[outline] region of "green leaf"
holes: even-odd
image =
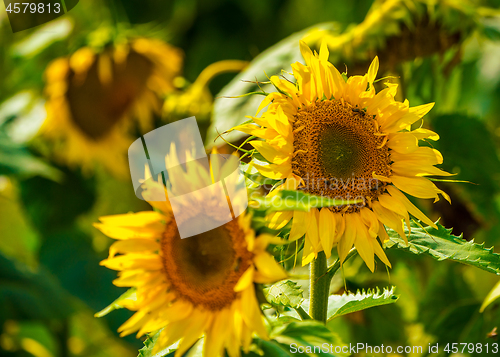
[[[256,114],[256,110],[264,97],[260,95],[254,95],[237,98],[228,98],[242,95],[251,92],[256,92],[260,91],[258,83],[251,83],[256,81],[263,82],[268,81],[268,77],[280,74],[282,69],[291,73],[291,64],[299,61],[303,61],[299,47],[299,41],[307,34],[318,29],[334,29],[335,23],[325,23],[314,26],[293,34],[269,48],[256,57],[246,69],[235,77],[228,85],[224,87],[215,100],[212,118],[212,123],[207,133],[206,144],[209,146],[215,144],[214,140],[218,136],[218,132],[222,132],[242,123],[246,120],[246,116]],[[239,131],[234,131],[224,136],[227,141],[234,141],[246,135]],[[277,90],[271,84],[259,85],[264,91],[269,93]]]
[[[500,41],[500,29],[498,23],[498,17],[499,15],[497,11],[496,16],[497,17],[491,18],[485,18],[481,19],[482,31],[485,37],[493,41]]]
[[[491,196],[500,192],[500,159],[497,153],[496,137],[485,121],[473,116],[468,116],[458,113],[438,116],[433,119],[433,127],[440,136],[440,140],[434,143],[445,159],[441,167],[450,172],[460,172],[458,179],[472,182],[477,185],[463,184],[449,186],[466,204],[467,210],[471,212],[474,217],[480,217],[485,221],[484,226],[498,227],[500,220],[500,210]],[[467,222],[463,223],[456,219],[456,212],[452,211],[449,217],[442,217],[454,223],[454,227],[460,232],[465,231]],[[499,235],[492,234],[493,238]]]
[[[394,294],[395,287],[390,288],[392,289],[384,288],[381,293],[379,287],[375,290],[368,289],[368,291],[359,291],[355,294],[349,293],[341,295],[330,295],[328,301],[328,306],[327,319],[329,321],[339,316],[367,309],[373,307],[395,303],[399,299],[399,295]],[[302,306],[305,310],[309,310],[309,299],[305,299]]]
[[[484,311],[486,307],[499,298],[500,298],[500,280],[491,291],[490,291],[485,299],[482,304],[480,309],[480,313]]]
[[[13,175],[20,176],[24,178],[38,175],[54,181],[60,181],[62,178],[62,173],[45,162],[43,160],[32,155],[24,145],[13,142],[3,130],[0,126],[0,175]]]
[[[74,311],[69,294],[61,287],[57,280],[45,268],[40,268],[38,272],[34,272],[22,263],[13,261],[0,254],[0,307],[0,325],[7,320],[42,320],[61,319],[66,318]]]
[[[112,303],[105,308],[94,315],[96,317],[102,317],[108,314],[112,311],[123,308],[123,304],[124,300],[130,300],[135,301],[136,299],[136,289],[134,288],[130,288]]]
[[[311,320],[305,320],[298,322],[294,322],[284,325],[276,327],[271,333],[271,337],[285,347],[292,355],[297,352],[292,351],[292,346],[304,348],[307,355],[314,356],[318,355],[337,356],[348,356],[350,353],[341,353],[342,346],[346,346],[340,339],[337,334],[331,331],[323,324],[317,321]],[[333,351],[329,348],[325,351],[323,347],[333,345]],[[334,351],[336,346],[339,352]]]
[[[58,183],[40,176],[31,177],[20,182],[20,198],[30,219],[31,219],[33,226],[43,234],[60,230],[63,227],[68,227],[72,226],[77,218],[91,209],[96,199],[96,178],[86,178],[80,171],[72,171],[67,168],[61,167],[65,179]],[[48,210],[48,202],[57,202],[65,204],[52,204]]]
[[[303,291],[297,283],[290,280],[279,282],[269,287],[264,289],[264,293],[266,298],[271,304],[276,305],[289,307],[294,308],[298,308],[304,299],[303,298]]]
[[[253,183],[254,183],[259,186],[264,185],[268,185],[271,187],[283,180],[276,180],[268,178],[260,174],[254,166],[246,163],[240,163],[240,170],[245,177]]]
[[[387,229],[390,240],[384,244],[386,248],[395,248],[404,250],[419,255],[425,253],[438,260],[450,260],[477,267],[500,276],[500,255],[493,252],[493,248],[484,248],[484,243],[480,244],[475,243],[473,240],[469,241],[464,240],[462,236],[458,237],[451,234],[451,229],[447,229],[438,224],[438,230],[431,227],[421,227],[412,221],[411,226],[411,231],[410,235],[406,226],[404,231],[407,235],[409,244],[407,246],[403,239],[399,237],[398,233],[391,229]]]
[[[153,350],[156,342],[160,334],[161,330],[160,330],[155,333],[149,335],[144,342],[144,347],[140,349],[137,357],[154,357],[173,356],[178,346],[179,342],[177,342],[174,344],[155,354],[153,354]]]
[[[332,295],[329,297],[328,308],[328,314],[327,316],[328,320],[334,319],[336,317],[377,306],[385,305],[394,303],[399,299],[399,295],[394,294],[395,287],[390,288],[392,289],[384,288],[382,292],[378,289],[359,292],[359,291],[355,294]]]
[[[137,357],[173,357],[179,345],[180,341],[178,341],[173,344],[154,354],[153,353],[154,347],[160,334],[161,329],[154,334],[150,335],[144,342],[144,348],[140,349]],[[204,338],[202,337],[189,348],[181,357],[202,357],[203,351]]]
[[[334,206],[340,206],[350,204],[354,204],[362,202],[362,199],[354,200],[346,200],[342,199],[338,200],[325,197],[305,193],[301,191],[287,190],[281,190],[278,194],[272,197],[265,197],[259,196],[250,198],[253,203],[252,208],[261,210],[265,210],[269,213],[279,211],[308,211],[312,208]]]
[[[290,352],[288,347],[275,341],[267,341],[260,339],[254,339],[254,344],[249,352],[250,353],[242,353],[242,356],[247,357],[260,357],[264,356],[283,357],[287,357],[294,356],[294,354]]]

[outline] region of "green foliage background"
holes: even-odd
[[[384,3],[370,0],[340,1],[314,0],[241,1],[231,0],[188,0],[154,1],[86,0],[56,22],[68,28],[64,37],[55,38],[40,27],[12,34],[2,3],[0,7],[0,356],[64,357],[69,356],[136,356],[143,343],[131,336],[120,340],[115,330],[132,314],[122,308],[98,320],[92,316],[125,292],[111,284],[116,274],[98,265],[112,242],[90,226],[99,216],[148,209],[147,204],[135,198],[130,180],[118,180],[98,167],[90,177],[44,158],[34,144],[36,131],[44,118],[43,71],[52,59],[70,54],[105,33],[119,29],[162,39],[184,50],[184,78],[191,83],[205,67],[219,60],[234,59],[253,61],[245,73],[218,75],[209,86],[214,96],[237,96],[257,89],[239,79],[262,80],[299,59],[297,40],[319,24],[339,45],[331,51],[331,61],[341,69],[347,64],[349,74],[362,73],[375,53],[380,56],[382,72],[401,84],[401,98],[408,98],[412,105],[437,102],[425,123],[442,137],[435,145],[444,156],[443,168],[474,184],[437,182],[452,198],[452,204],[415,201],[428,215],[467,240],[457,239],[441,228],[428,239],[414,226],[410,247],[403,249],[401,240],[393,236],[387,254],[394,267],[388,272],[380,266],[373,275],[358,257],[349,261],[331,283],[332,301],[327,328],[312,321],[300,325],[294,309],[307,304],[307,281],[298,276],[296,281],[270,288],[290,295],[268,299],[291,323],[273,330],[274,335],[308,341],[311,335],[319,340],[378,345],[422,345],[453,342],[488,343],[497,342],[492,330],[500,325],[500,304],[498,300],[479,312],[482,302],[499,279],[500,261],[482,247],[500,246],[500,33],[499,0],[440,2],[404,1],[405,6],[388,10],[386,15],[363,32],[354,29],[364,20],[371,6],[377,12]],[[225,131],[255,112],[255,96],[238,99],[216,98],[206,139],[211,146],[217,131]],[[259,349],[267,355],[279,355],[287,342],[260,342]],[[412,24],[430,21],[439,25],[438,30],[419,38]],[[296,247],[284,247],[275,256],[287,258]],[[363,307],[351,302],[362,299]],[[148,343],[141,355],[148,355]],[[290,269],[293,258],[284,264]]]

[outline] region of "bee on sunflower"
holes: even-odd
[[[420,198],[433,198],[436,202],[441,194],[448,202],[450,197],[425,177],[431,175],[446,176],[452,175],[434,166],[444,161],[439,151],[427,146],[419,146],[419,139],[437,140],[440,136],[429,130],[421,128],[412,130],[411,125],[419,121],[433,107],[433,103],[410,108],[408,100],[401,102],[395,100],[397,84],[388,83],[386,88],[377,93],[373,85],[379,68],[378,57],[374,59],[365,75],[346,78],[328,61],[329,51],[324,42],[318,54],[314,52],[301,40],[300,49],[306,65],[298,62],[292,65],[295,82],[275,75],[269,79],[278,91],[267,95],[259,107],[257,113],[267,106],[261,117],[251,117],[252,121],[233,128],[258,138],[249,142],[267,162],[253,159],[253,165],[263,176],[284,182],[276,189],[299,189],[311,194],[346,200],[362,200],[361,204],[352,204],[336,207],[313,208],[309,212],[297,211],[277,212],[268,217],[271,227],[282,227],[291,220],[292,224],[289,239],[293,240],[306,236],[302,264],[307,265],[323,251],[328,259],[335,243],[342,263],[354,245],[370,270],[374,271],[375,255],[389,267],[390,263],[377,239],[383,243],[389,238],[384,226],[394,229],[406,241],[403,222],[410,228],[409,221],[410,214],[431,226],[437,226],[411,202],[404,193]]]
[[[158,200],[161,194],[170,196],[171,192],[184,193],[187,185],[197,186],[217,171],[211,165],[208,170],[194,161],[177,182],[180,191],[153,180],[147,169],[143,186],[143,196],[157,211],[153,211],[103,217],[94,226],[110,237],[119,240],[111,245],[108,258],[100,263],[106,267],[120,272],[114,284],[118,286],[135,288],[136,299],[126,302],[125,307],[137,312],[118,329],[123,336],[137,331],[137,336],[162,329],[155,345],[154,354],[180,340],[175,356],[182,356],[200,337],[204,336],[203,354],[207,357],[223,356],[226,350],[230,357],[240,356],[240,348],[248,352],[255,333],[264,340],[268,337],[257,297],[256,284],[272,283],[285,278],[286,274],[266,249],[268,245],[275,238],[266,234],[257,235],[251,226],[251,215],[245,213],[212,230],[182,239],[179,230],[182,225],[193,221],[192,217],[200,207],[204,213],[220,213],[218,200],[207,200],[194,206],[192,200],[186,200],[185,207],[175,213],[169,200]]]
[[[142,133],[152,129],[153,113],[161,113],[161,96],[173,89],[172,81],[181,72],[182,56],[179,50],[159,40],[147,38],[135,38],[118,44],[104,46],[100,49],[89,47],[83,47],[67,58],[58,58],[48,65],[45,73],[47,102],[46,106],[47,117],[41,129],[41,133],[52,141],[54,156],[70,165],[80,165],[83,169],[88,171],[94,161],[98,161],[111,171],[119,175],[125,174],[127,170],[125,153],[132,141],[126,131],[136,124]]]

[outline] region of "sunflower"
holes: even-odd
[[[240,347],[248,352],[254,332],[266,340],[267,333],[257,298],[255,283],[271,283],[285,278],[286,274],[266,250],[267,244],[275,238],[265,234],[256,236],[250,225],[252,216],[244,213],[223,225],[204,233],[181,239],[178,226],[194,220],[183,222],[176,213],[175,218],[169,201],[157,200],[160,191],[166,192],[165,186],[151,179],[147,172],[144,184],[144,199],[154,198],[150,203],[157,211],[103,217],[94,225],[105,234],[119,240],[111,245],[108,258],[100,264],[120,272],[114,284],[121,287],[134,287],[136,291],[136,300],[125,305],[129,309],[137,312],[118,329],[123,336],[138,331],[137,336],[162,329],[155,345],[156,352],[180,340],[176,356],[181,356],[202,336],[204,336],[204,356],[223,356],[225,349],[231,357],[240,355]],[[189,199],[183,212],[191,218],[196,208]],[[207,208],[204,212],[210,212],[211,200],[197,205]],[[211,174],[198,167],[198,175],[205,176]],[[193,171],[186,176],[197,175]],[[186,179],[180,183],[186,185]]]
[[[373,85],[379,66],[378,58],[374,59],[365,76],[352,76],[347,79],[328,61],[329,53],[324,42],[317,55],[302,40],[299,47],[307,65],[299,63],[292,64],[295,83],[277,76],[272,77],[271,81],[278,91],[269,94],[262,102],[257,113],[268,106],[262,117],[252,117],[254,123],[247,123],[233,128],[262,139],[249,142],[268,162],[254,160],[254,166],[266,177],[284,181],[280,188],[299,189],[311,194],[346,200],[360,200],[360,204],[348,204],[338,207],[313,208],[309,212],[293,211],[276,213],[269,217],[271,226],[280,228],[292,219],[289,239],[294,240],[306,235],[302,264],[310,263],[321,250],[329,257],[335,243],[342,263],[354,245],[370,270],[374,271],[374,254],[388,266],[391,265],[377,239],[383,242],[389,238],[384,226],[392,228],[406,240],[403,224],[405,220],[409,229],[409,214],[434,227],[434,223],[408,200],[404,193],[420,198],[434,198],[437,202],[439,193],[449,201],[449,196],[424,176],[431,175],[451,175],[433,166],[443,162],[440,152],[428,146],[419,146],[419,139],[438,140],[438,134],[423,128],[411,130],[411,125],[417,122],[433,107],[433,103],[410,108],[408,101],[400,102],[395,100],[398,85],[389,83],[377,94]]]
[[[42,133],[53,141],[55,155],[71,165],[79,164],[85,169],[89,169],[93,160],[99,161],[112,171],[118,174],[126,172],[125,153],[131,141],[126,132],[136,119],[141,132],[151,131],[153,113],[160,113],[161,105],[159,96],[173,89],[172,82],[180,71],[182,59],[180,50],[158,40],[142,38],[136,38],[125,43],[106,46],[101,51],[88,47],[81,48],[68,58],[60,58],[53,61],[45,71],[47,103],[47,117],[42,128]]]

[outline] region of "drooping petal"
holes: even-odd
[[[322,208],[319,213],[319,233],[322,246],[328,259],[331,255],[331,251],[333,244],[335,232],[335,228],[336,221],[334,216],[330,209],[326,208]]]
[[[356,235],[355,239],[354,244],[358,252],[361,257],[365,262],[369,269],[373,272],[374,270],[374,250],[372,240],[364,223],[363,223],[359,214],[355,213],[356,214],[351,214],[353,223],[356,225]]]

